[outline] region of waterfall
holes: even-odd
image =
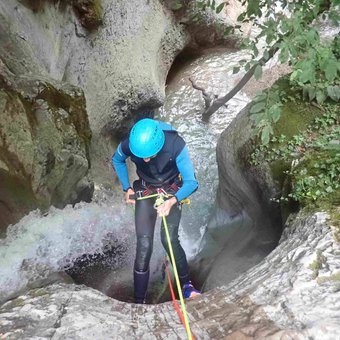
[[[122,200],[121,187],[102,198],[90,203],[82,203],[62,209],[51,208],[47,214],[43,215],[38,211],[33,211],[18,223],[9,227],[6,239],[0,241],[0,299],[4,300],[19,291],[30,287],[34,282],[48,279],[49,275],[72,267],[76,260],[85,255],[101,254],[110,244],[114,246],[118,244],[125,250],[115,262],[114,268],[132,267],[134,254],[135,240],[133,220],[133,208],[125,205]],[[168,85],[167,98],[158,118],[171,123],[186,140],[199,183],[199,190],[191,196],[191,205],[183,207],[180,237],[189,259],[193,258],[198,251],[200,240],[207,224],[210,212],[214,204],[216,188],[218,183],[215,153],[216,142],[219,135],[250,99],[244,94],[240,93],[234,98],[214,116],[209,124],[202,123],[200,115],[203,101],[200,91],[193,88],[187,77],[191,77],[199,84],[215,95],[222,95],[232,88],[239,75],[232,75],[232,69],[245,53],[220,50],[203,56],[187,64]],[[154,256],[162,251],[156,231]]]

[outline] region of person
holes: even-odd
[[[147,118],[138,121],[132,128],[128,137],[122,140],[112,158],[113,165],[123,189],[125,201],[130,204],[135,204],[135,226],[137,239],[136,254],[134,265],[134,295],[135,303],[145,303],[147,289],[149,278],[149,265],[153,247],[154,232],[157,215],[166,217],[168,227],[178,274],[183,290],[183,297],[189,298],[199,295],[199,291],[194,288],[190,279],[186,255],[179,241],[178,232],[181,215],[181,202],[195,191],[198,187],[198,183],[195,177],[194,170],[185,141],[179,135],[175,129],[169,124],[155,120]],[[155,209],[154,205],[157,197],[140,200],[133,198],[149,196],[160,191],[173,195],[162,204]],[[131,188],[126,162],[129,157],[135,165],[138,178]],[[164,227],[162,221],[161,230],[161,241],[166,251],[170,256]]]

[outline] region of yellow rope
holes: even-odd
[[[179,296],[185,323],[185,327],[188,335],[188,339],[191,340],[193,339],[188,319],[181,287],[174,256],[171,242],[167,224],[165,216],[162,216],[163,223],[169,247],[170,256],[173,268],[173,270]],[[145,196],[136,199],[139,200],[155,197],[157,196],[158,198],[156,201],[156,205],[160,205],[165,202],[164,201],[163,196],[162,194],[155,194],[151,195]]]
[[[181,288],[176,265],[172,247],[170,239],[169,233],[165,216],[162,216],[163,222],[164,227],[165,229],[167,240],[169,246],[170,256],[173,268],[173,270],[180,300],[183,314],[185,323],[185,325],[189,340],[192,340],[192,336],[187,315],[184,301]]]

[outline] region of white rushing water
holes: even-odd
[[[122,244],[127,248],[134,248],[135,241],[133,219],[133,210],[122,202],[119,186],[116,194],[100,202],[80,203],[73,208],[68,206],[62,210],[51,208],[48,214],[42,216],[39,211],[32,212],[15,225],[9,227],[6,239],[0,241],[0,302],[37,281],[48,277],[51,273],[60,271],[71,266],[75,260],[84,254],[101,253],[107,244],[114,242]],[[189,258],[197,253],[200,239],[208,220],[210,211],[213,206],[218,179],[215,152],[216,143],[219,135],[249,100],[244,94],[240,93],[228,103],[228,107],[223,107],[212,118],[209,124],[201,122],[200,112],[204,105],[201,93],[193,88],[188,80],[189,75],[200,86],[205,87],[207,91],[219,95],[225,95],[234,85],[240,75],[232,75],[232,69],[240,59],[244,57],[244,52],[216,51],[187,64],[168,85],[166,101],[159,118],[174,125],[187,142],[200,186],[198,191],[192,195],[192,205],[184,207],[182,222],[181,240]],[[123,257],[118,260],[120,266],[131,265],[133,259]],[[126,253],[130,258],[135,250],[129,249]],[[155,246],[156,252],[159,245]]]
[[[224,106],[219,109],[210,119],[209,123],[204,123],[201,118],[201,114],[204,108],[204,102],[201,91],[194,89],[188,77],[193,80],[195,84],[205,89],[207,93],[218,96],[223,96],[234,87],[241,76],[232,74],[233,67],[237,65],[238,61],[247,57],[247,53],[243,51],[214,50],[185,65],[168,84],[166,101],[160,113],[160,119],[171,123],[179,132],[186,142],[194,165],[200,188],[191,197],[191,205],[183,207],[182,224],[182,241],[191,257],[198,250],[200,238],[207,224],[211,210],[214,204],[218,178],[215,148],[220,134],[230,123],[237,114],[251,100],[241,91]]]
[[[63,210],[51,208],[47,216],[42,216],[38,210],[32,212],[15,225],[8,228],[6,240],[1,240],[0,247],[0,300],[34,282],[48,277],[51,273],[60,271],[71,266],[74,261],[83,254],[89,254],[102,253],[107,245],[118,242],[128,247],[131,243],[133,232],[133,217],[132,210],[123,205],[117,204],[113,206],[108,202],[103,204],[93,203],[80,203],[73,208],[67,205]]]

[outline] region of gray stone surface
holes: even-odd
[[[196,262],[200,272],[199,276],[205,280],[204,289],[207,290],[228,283],[240,274],[262,260],[276,245],[279,239],[281,230],[281,218],[279,208],[272,204],[269,199],[274,196],[275,186],[269,174],[268,169],[264,169],[254,174],[250,172],[246,159],[250,153],[247,147],[252,131],[252,126],[248,113],[249,105],[242,110],[221,135],[218,141],[216,153],[218,166],[219,184],[218,184],[215,210],[212,215],[201,243],[201,251]]]
[[[171,302],[157,305],[142,305],[128,304],[111,299],[95,291],[85,287],[54,285],[31,291],[27,294],[7,303],[1,307],[0,336],[10,339],[33,339],[39,336],[43,338],[60,339],[70,338],[75,339],[124,339],[157,339],[161,338],[178,339],[186,339],[186,333]],[[253,329],[254,333],[261,329],[259,334],[268,333],[275,333],[279,330],[265,315],[259,306],[255,306],[248,298],[240,299],[235,303],[229,302],[225,292],[217,289],[200,298],[187,304],[187,310],[192,332],[199,339],[215,339],[233,332],[246,326]]]
[[[55,2],[45,1],[36,2],[15,0],[13,1],[0,1],[0,59],[14,76],[22,76],[31,81],[42,78],[49,83],[66,83],[78,86],[84,91],[92,137],[89,153],[91,161],[91,176],[96,182],[110,187],[112,183],[112,168],[110,164],[110,157],[117,143],[117,135],[126,132],[135,114],[147,107],[155,108],[163,104],[166,76],[176,55],[189,43],[190,37],[187,30],[188,24],[179,23],[170,8],[156,0],[114,2],[107,0],[102,0],[102,24],[90,31],[82,26],[83,20],[75,15],[73,7],[62,1]],[[200,25],[209,28],[209,32],[214,31],[214,18],[210,19]],[[22,183],[24,194],[32,197],[30,186]],[[68,202],[63,192],[59,190],[55,195],[60,196],[58,200]],[[12,218],[9,213],[4,225],[15,222],[18,218]],[[81,191],[87,191],[88,184],[86,178],[81,185]],[[70,174],[65,176],[65,187],[72,184],[73,179],[67,178]],[[37,205],[33,203],[27,210],[33,209]],[[82,174],[71,174],[77,179]],[[224,21],[232,22],[223,15]],[[21,158],[22,153],[15,156]],[[202,27],[202,32],[208,32]],[[48,199],[46,205],[51,203]],[[76,161],[81,161],[75,156]],[[2,160],[2,166],[6,167]],[[4,199],[4,205],[8,205]]]
[[[253,302],[262,306],[269,318],[282,328],[299,330],[301,336],[296,338],[331,339],[336,339],[340,337],[340,282],[339,278],[340,268],[340,246],[333,238],[333,229],[327,221],[328,217],[325,213],[316,213],[312,215],[302,211],[297,217],[291,219],[289,223],[285,228],[278,247],[261,263],[244,274],[224,289],[236,297],[248,294]]]
[[[3,62],[1,77],[1,149],[0,168],[0,183],[6,183],[21,191],[16,197],[24,198],[23,207],[28,210],[27,201],[36,206],[39,200],[51,203],[64,202],[72,198],[78,187],[87,188],[89,128],[84,108],[84,100],[78,88],[65,84],[66,82],[84,89],[91,128],[94,136],[91,152],[96,178],[110,178],[111,172],[100,163],[110,153],[116,139],[111,137],[116,131],[125,129],[131,117],[131,110],[138,110],[146,106],[156,107],[163,102],[166,75],[174,56],[188,43],[188,37],[182,26],[175,21],[171,13],[156,0],[115,2],[103,0],[103,25],[95,32],[86,31],[79,23],[70,7],[58,2],[48,2],[42,11],[34,12],[20,1],[0,1],[0,57]],[[339,245],[334,242],[331,230],[325,221],[326,215],[321,213],[310,216],[302,213],[287,225],[278,247],[264,260],[228,285],[209,290],[213,286],[238,272],[228,271],[225,265],[231,252],[222,252],[215,259],[205,287],[208,291],[198,298],[186,304],[193,333],[199,339],[340,339],[339,291]],[[0,306],[0,338],[9,339],[137,339],[185,339],[186,334],[171,303],[141,306],[117,301],[87,287],[68,284],[55,284],[32,290]],[[232,249],[233,256],[239,256],[243,271],[261,260],[253,257],[252,247],[266,251],[273,246],[268,227],[275,224],[268,211],[273,212],[267,199],[272,188],[269,177],[260,180],[270,184],[259,190],[257,182],[244,171],[241,149],[251,133],[248,117],[243,113],[221,137],[218,148],[221,181],[218,192],[218,208],[209,226],[212,246],[225,250]],[[81,117],[80,122],[71,118],[74,107]],[[221,237],[226,226],[233,241]],[[13,205],[17,210],[21,206],[16,200]],[[64,101],[73,103],[65,109]],[[10,211],[6,205],[2,211]]]
[[[131,111],[148,105],[152,107],[161,105],[164,95],[164,86],[167,72],[175,56],[183,47],[188,39],[182,27],[176,23],[170,12],[157,1],[114,2],[105,0],[103,4],[103,24],[94,31],[88,31],[80,23],[71,7],[64,2],[39,2],[39,10],[34,10],[24,1],[0,1],[0,58],[3,69],[8,69],[14,80],[21,78],[21,83],[12,104],[12,115],[7,109],[1,112],[1,129],[11,154],[11,160],[1,160],[2,197],[0,207],[3,216],[2,227],[15,222],[25,213],[37,207],[47,207],[52,204],[59,206],[84,198],[91,196],[91,185],[86,177],[91,159],[92,178],[108,186],[112,186],[112,168],[107,161],[113,152],[116,133],[132,119]],[[73,100],[76,106],[79,101],[79,112],[70,112],[59,102],[60,98]],[[74,117],[79,114],[79,122],[67,126],[68,115]],[[8,95],[3,92],[1,101],[3,109],[10,101]],[[40,93],[46,93],[53,88],[53,98],[41,98]],[[23,105],[27,103],[33,105],[32,116],[26,116],[30,110]],[[37,121],[33,136],[30,118]],[[21,175],[13,174],[13,167],[20,167]],[[86,120],[86,126],[76,127],[77,123]],[[20,192],[13,192],[12,187],[18,187]],[[90,143],[90,127],[92,131],[92,147]],[[12,123],[10,135],[7,123]],[[10,178],[2,172],[12,173]],[[83,94],[83,90],[86,98],[86,110]],[[52,104],[60,110],[52,110]],[[29,96],[28,100],[19,96]],[[33,177],[30,184],[27,179]],[[90,123],[89,128],[86,112]],[[66,88],[71,90],[66,94]],[[8,188],[3,188],[4,182]]]
[[[311,216],[301,213],[287,225],[279,245],[266,259],[230,284],[206,292],[202,296],[186,302],[186,306],[192,331],[197,339],[301,339],[332,340],[340,337],[339,281],[334,274],[339,273],[339,245],[334,242],[331,229],[326,222],[326,214],[320,213]],[[155,305],[138,305],[121,302],[110,298],[88,287],[63,284],[56,284],[32,290],[0,306],[0,338],[9,339],[162,339],[187,339],[184,327],[181,323],[171,302]],[[318,251],[322,252],[324,259],[316,278],[310,266],[318,255]]]
[[[80,87],[84,90],[91,129],[93,133],[91,156],[93,160],[93,177],[102,179],[106,177],[108,184],[112,177],[112,171],[103,165],[103,160],[110,156],[114,147],[115,137],[118,131],[123,132],[132,120],[132,113],[144,107],[158,107],[163,103],[166,75],[176,55],[185,45],[190,37],[184,32],[184,27],[176,22],[171,12],[161,5],[159,1],[116,1],[102,0],[103,22],[95,31],[89,32],[81,25],[70,7],[60,2],[46,2],[41,11],[34,12],[19,1],[0,1],[1,22],[0,27],[0,57],[15,74],[30,74],[47,76],[59,81],[64,81]]]
[[[85,102],[83,93],[79,88],[43,77],[23,76],[15,76],[0,60],[0,199],[0,213],[2,217],[0,221],[0,228],[14,222],[28,211],[37,208],[46,209],[52,204],[58,207],[84,199],[90,199],[93,189],[93,185],[87,177],[90,165],[89,156],[89,149],[91,133],[85,107]]]

